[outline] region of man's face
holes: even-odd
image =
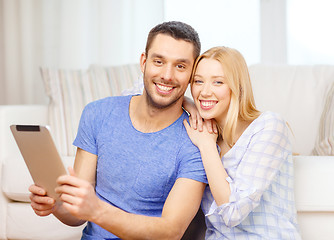
[[[158,34],[152,42],[151,47],[148,51],[147,56],[143,53],[141,57],[141,67],[144,77],[144,85],[145,89],[144,94],[147,98],[149,104],[154,107],[160,109],[168,107],[183,100],[183,96],[187,88],[191,74],[194,61],[193,51],[194,47],[192,43],[181,40],[177,40],[167,35],[162,34]]]

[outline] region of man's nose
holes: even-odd
[[[167,64],[163,67],[161,75],[161,78],[167,81],[171,81],[172,80],[174,75],[173,68],[171,65]]]

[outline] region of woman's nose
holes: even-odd
[[[206,83],[204,83],[201,90],[201,95],[204,96],[210,96],[212,93],[210,84]]]

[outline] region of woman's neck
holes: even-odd
[[[235,131],[234,137],[232,140],[233,145],[235,144],[247,128],[251,123],[253,121],[246,121],[239,118],[238,119]],[[231,149],[231,148],[223,138],[222,133],[221,131],[221,134],[219,138],[218,139],[217,143],[221,149],[221,157],[227,152]],[[220,119],[221,122],[217,122],[217,119],[216,121],[218,125],[221,130],[224,130],[225,120],[226,119]]]

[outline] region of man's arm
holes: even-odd
[[[102,214],[97,218],[96,223],[106,229],[117,235],[123,239],[180,239],[198,210],[201,200],[205,185],[201,183],[190,179],[180,178],[176,180],[176,181],[165,203],[161,217],[149,217],[127,213],[121,210],[111,206],[106,206]]]
[[[90,187],[94,189],[95,185],[96,170],[97,160],[97,155],[93,154],[81,149],[82,148],[77,148],[74,166],[74,171],[77,177],[85,181]],[[72,226],[77,226],[82,224],[87,221],[85,219],[77,218],[70,213],[64,206],[64,202],[60,202],[60,206],[56,208],[53,213],[59,220],[65,224]],[[70,174],[74,175],[73,174],[73,170],[70,169]],[[94,193],[95,195],[95,190]]]
[[[79,157],[76,161],[75,167],[78,172],[70,171],[70,175],[59,177],[59,183],[61,186],[57,188],[57,192],[61,193],[61,200],[64,202],[62,207],[77,219],[84,219],[95,223],[123,239],[180,239],[191,221],[195,215],[199,207],[205,186],[205,184],[194,180],[182,178],[177,179],[165,203],[161,217],[151,217],[133,214],[126,212],[103,201],[96,196],[91,180],[93,175],[88,167],[92,167],[87,163],[87,159],[81,160]],[[85,157],[87,152],[81,149],[77,151],[83,151],[82,156]],[[89,176],[82,177],[85,173]],[[94,169],[96,172],[96,164]]]
[[[67,211],[67,209],[63,207],[63,202],[58,200],[57,202],[53,198],[46,196],[46,192],[43,188],[33,185],[28,188],[31,193],[30,197],[31,201],[31,205],[36,214],[40,216],[46,216],[50,214],[54,214],[59,220],[65,224],[72,226],[77,226],[81,225],[86,221],[75,217]],[[96,170],[97,156],[78,148],[77,150],[74,167],[78,177],[87,181],[91,186],[95,186],[95,178]]]

